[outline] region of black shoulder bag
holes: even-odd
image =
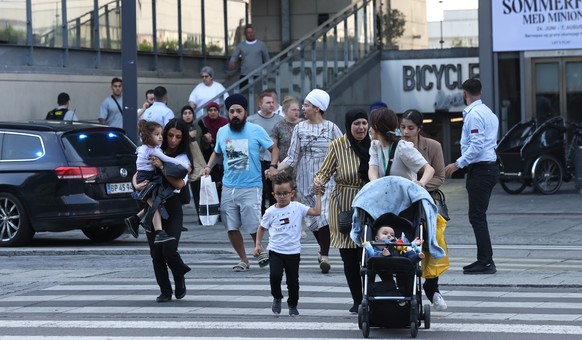
[[[391,168],[395,154],[396,149],[398,144],[400,140],[398,139],[396,139],[393,143],[389,153],[389,158],[386,167],[385,172],[385,176],[389,176]]]
[[[113,99],[117,106],[119,110],[121,115],[123,115],[123,110],[118,102],[114,96],[115,95],[111,95],[112,100]]]

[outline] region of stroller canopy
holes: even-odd
[[[428,192],[423,188],[409,180],[398,176],[385,176],[368,183],[360,190],[352,202],[352,206],[357,212],[353,215],[352,228],[350,236],[356,244],[361,245],[361,241],[363,237],[363,231],[362,224],[367,213],[374,220],[387,213],[392,213],[397,215],[408,208],[415,203],[419,201],[426,223],[426,237],[425,242],[428,242],[429,253],[436,259],[440,259],[446,255],[444,250],[438,244],[436,238],[436,228],[437,208]]]

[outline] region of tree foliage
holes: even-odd
[[[393,9],[388,13],[384,14],[382,18],[383,26],[383,36],[385,41],[388,48],[391,48],[397,45],[397,40],[404,34],[405,28],[406,18],[404,14],[397,9]]]

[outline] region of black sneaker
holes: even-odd
[[[155,237],[154,243],[160,243],[175,240],[175,237],[169,235],[163,230],[162,230],[158,232],[157,233]]]
[[[467,270],[472,268],[479,264],[479,262],[477,261],[474,262],[468,265],[463,267],[463,270]]]
[[[358,313],[358,309],[359,305],[358,304],[354,304],[349,310],[350,313],[352,314],[356,314]]]
[[[125,219],[124,221],[128,231],[133,237],[137,239],[139,235],[138,230],[139,230],[140,220],[138,216],[136,214]]]
[[[289,315],[293,317],[299,315],[299,313],[296,306],[289,306]]]
[[[162,303],[163,302],[167,302],[171,301],[172,297],[171,295],[166,295],[162,294],[156,298],[156,302]]]
[[[281,311],[281,299],[273,299],[272,308],[272,312],[277,315],[279,315]]]
[[[493,261],[492,261],[485,265],[479,263],[473,266],[463,270],[463,274],[495,274],[496,272],[496,267]]]

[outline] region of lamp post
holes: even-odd
[[[443,4],[443,0],[439,0],[438,2],[440,6],[441,10],[440,30],[440,39],[439,41],[441,49],[443,49],[444,42],[443,33],[443,25],[444,15]]]
[[[440,23],[440,39],[439,41],[441,49],[443,49],[444,40],[443,37],[443,20],[441,20]]]

